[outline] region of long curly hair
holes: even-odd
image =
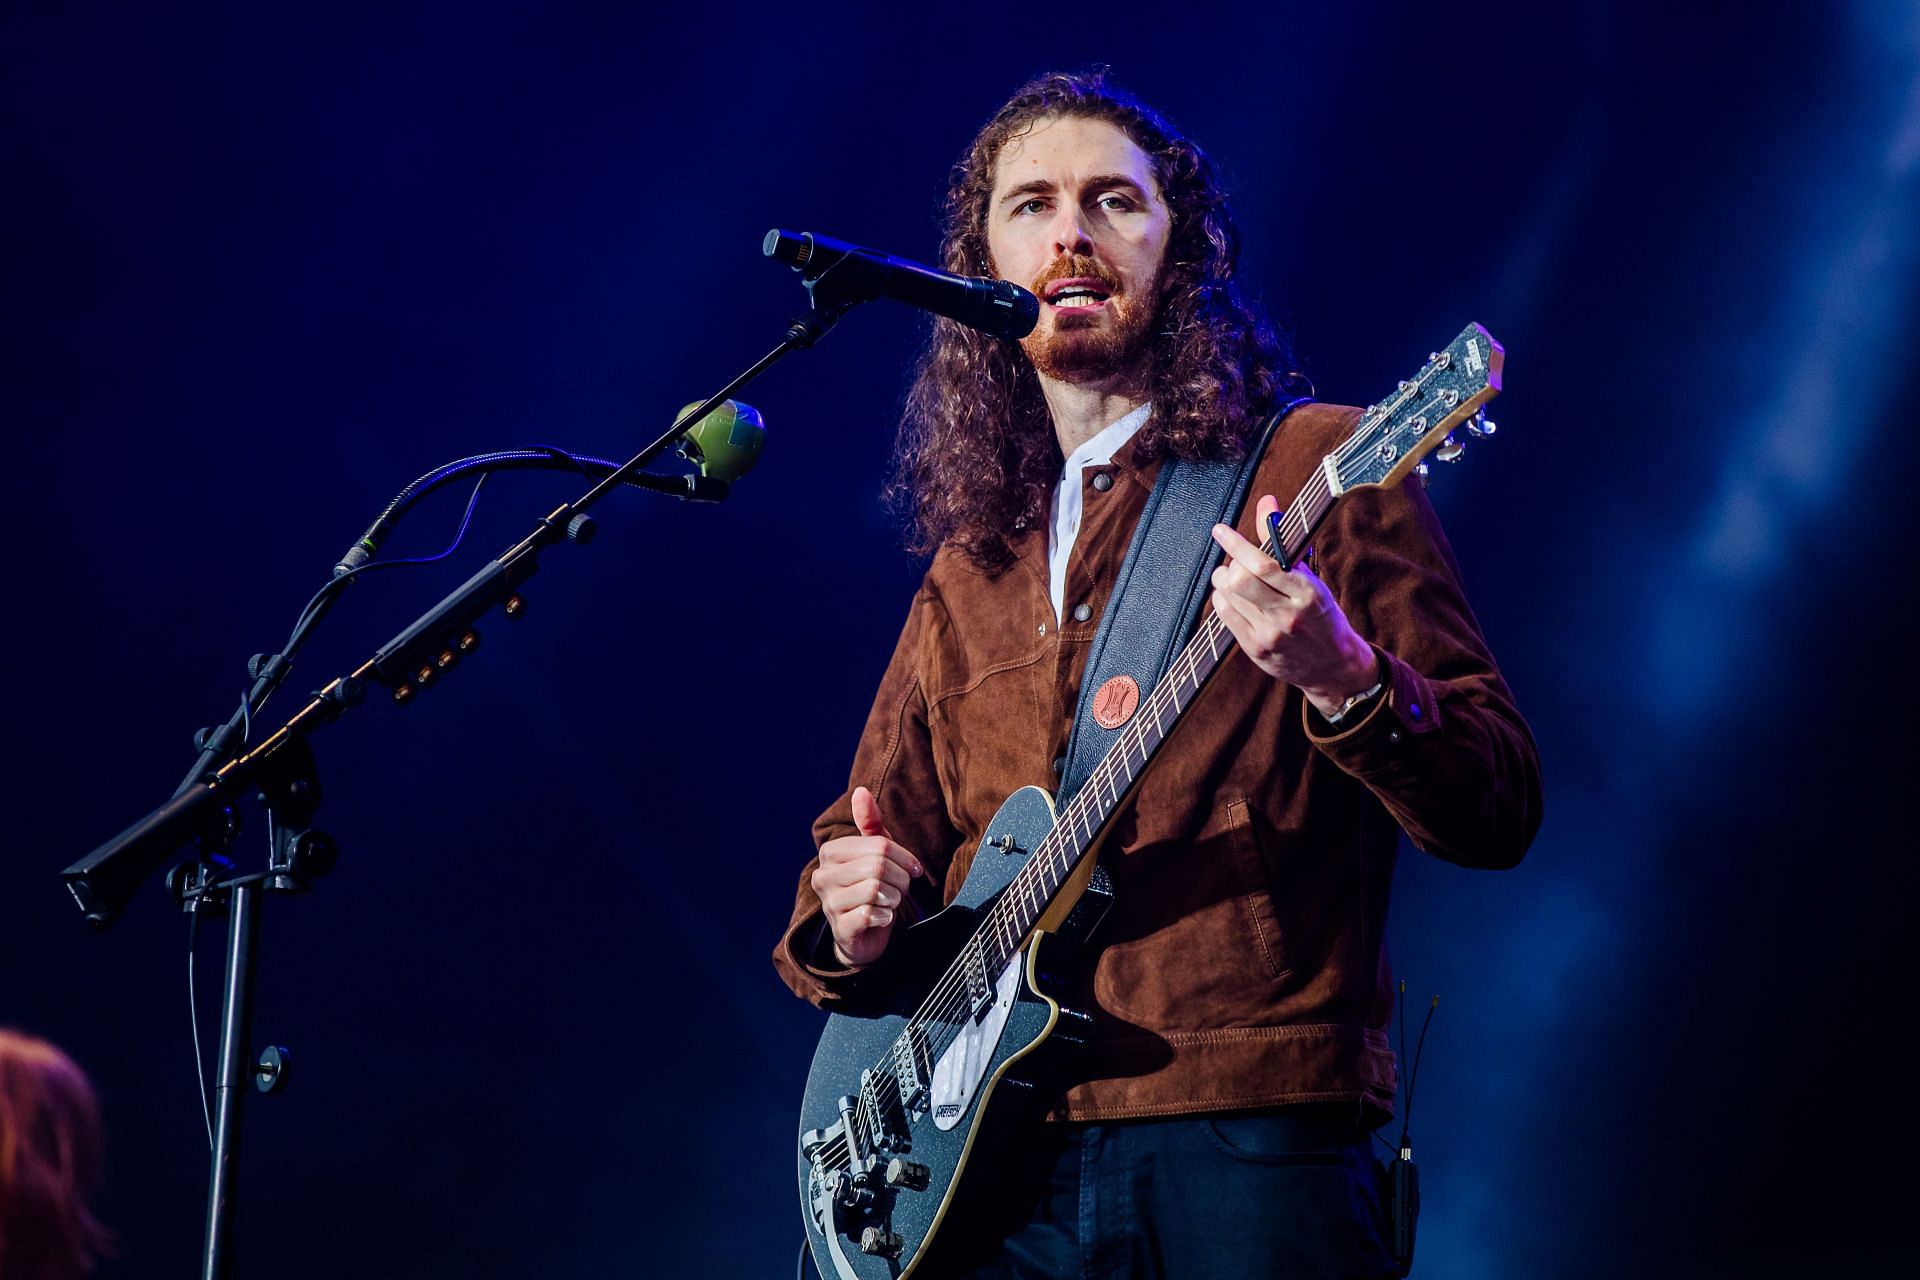
[[[1049,118],[1078,117],[1107,121],[1125,133],[1147,156],[1170,214],[1170,233],[1145,360],[1153,415],[1134,439],[1141,459],[1240,455],[1288,376],[1291,356],[1279,335],[1245,296],[1235,276],[1241,239],[1208,156],[1155,111],[1110,82],[1105,67],[1085,72],[1047,74],[1024,85],[984,126],[953,169],[944,207],[944,268],[966,276],[992,271],[986,229],[995,161],[1006,144]],[[1033,365],[1015,340],[994,338],[943,318],[937,319],[906,401],[888,497],[910,513],[909,548],[925,555],[948,543],[986,573],[998,573],[1013,561],[1010,537],[1044,521],[1062,458]]]
[[[87,1275],[95,1258],[110,1250],[111,1238],[88,1207],[101,1173],[103,1140],[98,1105],[85,1075],[63,1052],[46,1041],[0,1027],[0,1276],[36,1280],[66,1280]]]

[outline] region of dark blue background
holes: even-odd
[[[1920,20],[1902,3],[1774,5],[1693,18],[1650,3],[1084,7],[711,6],[667,15],[625,6],[61,6],[20,2],[0,18],[9,556],[10,838],[0,870],[0,1020],[59,1040],[97,1080],[112,1141],[104,1211],[123,1241],[108,1276],[186,1275],[198,1254],[206,1163],[186,1005],[186,924],[155,887],[106,935],[85,929],[55,873],[164,797],[190,760],[189,733],[233,707],[248,653],[273,647],[346,544],[405,481],[450,456],[537,441],[620,458],[773,342],[803,295],[757,246],[775,223],[931,258],[945,169],[980,122],[1028,73],[1100,59],[1211,149],[1230,174],[1255,287],[1293,330],[1323,399],[1367,403],[1474,318],[1509,348],[1501,435],[1433,484],[1481,620],[1541,741],[1550,816],[1528,862],[1502,876],[1404,860],[1391,945],[1414,1000],[1442,993],[1415,1119],[1427,1190],[1420,1275],[1854,1275],[1894,1257],[1907,1074],[1887,1039],[1904,1010],[1913,863],[1891,799],[1910,790],[1905,461],[1920,323]],[[791,1114],[819,1018],[777,984],[768,965],[815,812],[833,797],[916,575],[877,496],[919,319],[878,303],[755,388],[771,432],[762,466],[721,509],[626,494],[602,506],[598,543],[547,553],[523,625],[491,620],[485,653],[411,710],[373,704],[316,740],[343,864],[315,895],[267,904],[256,1031],[297,1053],[295,1088],[249,1105],[239,1255],[250,1274],[782,1275],[796,1237]],[[345,668],[578,485],[546,476],[496,479],[461,558],[367,580],[333,614],[274,711]],[[439,550],[460,513],[451,491],[414,515],[392,552]],[[201,949],[202,1031],[212,1036],[218,945]]]

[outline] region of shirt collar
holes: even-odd
[[[1104,465],[1112,461],[1115,454],[1147,420],[1151,413],[1151,404],[1144,404],[1130,411],[1082,443],[1067,457],[1063,466],[1063,474],[1069,474],[1077,469],[1092,466]]]
[[[1107,465],[1114,461],[1116,453],[1126,450],[1128,455],[1121,458],[1118,470],[1150,491],[1158,468],[1149,464],[1145,475],[1126,448],[1151,415],[1151,403],[1137,407],[1104,428],[1079,446],[1063,465],[1063,476],[1072,468]],[[1045,519],[1035,524],[1026,526],[1011,537],[1009,543],[1016,559],[1026,562],[1045,578],[1047,538],[1050,533]]]

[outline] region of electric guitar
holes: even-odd
[[[916,1270],[949,1220],[970,1158],[1051,1075],[1049,1059],[1091,1037],[1092,1017],[1060,1003],[1077,953],[1111,903],[1111,887],[1092,852],[1114,813],[1234,641],[1210,609],[1193,636],[1070,801],[1058,811],[1049,792],[1029,785],[1010,796],[991,820],[957,898],[944,910],[893,937],[887,958],[896,993],[884,1013],[830,1016],[808,1076],[800,1116],[798,1182],[811,1257],[824,1280],[903,1280]],[[1330,454],[1290,505],[1263,549],[1291,565],[1340,496],[1357,488],[1395,485],[1414,472],[1425,478],[1427,455],[1453,462],[1465,447],[1455,428],[1479,437],[1493,433],[1482,406],[1500,391],[1504,351],[1477,323],[1364,414],[1350,437]]]

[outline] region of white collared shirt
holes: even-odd
[[[1089,467],[1104,466],[1150,416],[1151,405],[1142,405],[1115,421],[1081,444],[1065,461],[1052,501],[1048,540],[1050,597],[1058,623],[1063,613],[1065,569],[1082,521],[1083,507],[1083,471]]]

